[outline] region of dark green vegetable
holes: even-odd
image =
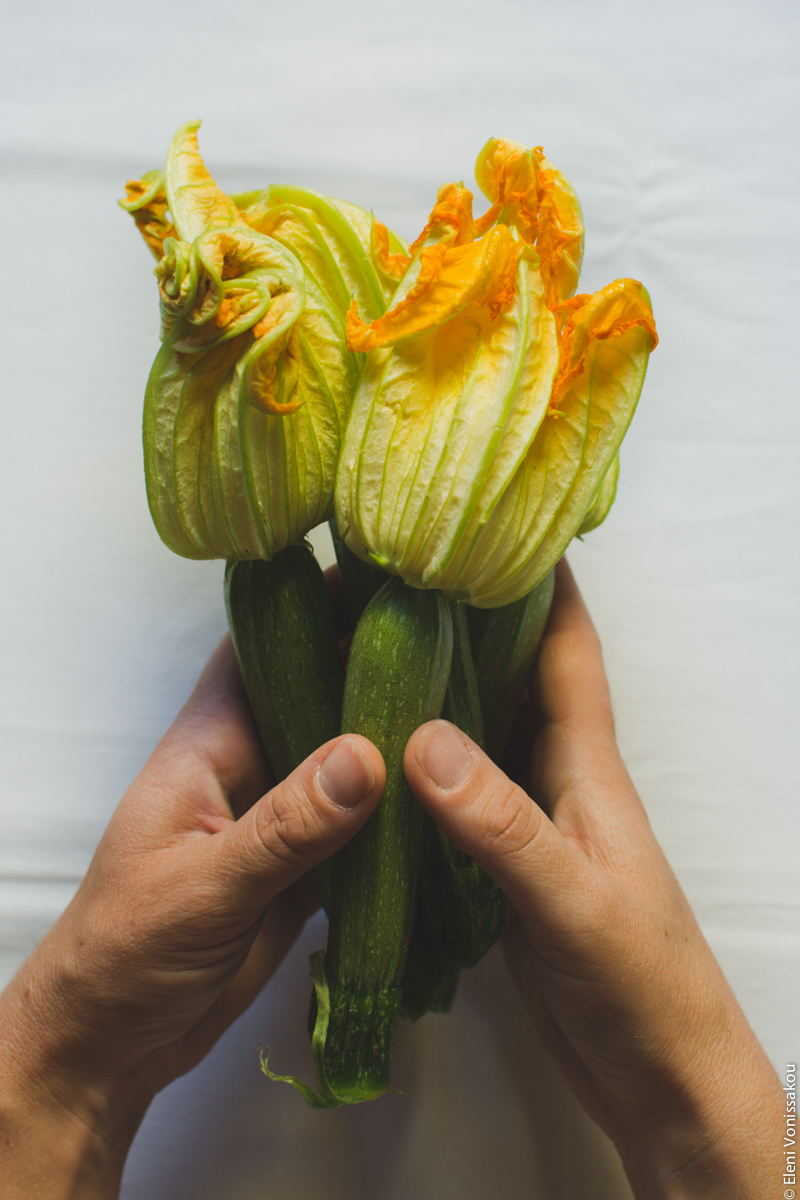
[[[401,997],[405,1014],[415,1020],[426,1011],[448,1011],[455,995],[459,968],[475,965],[501,935],[507,902],[499,886],[466,854],[458,849],[426,813],[414,924]],[[451,671],[442,715],[463,730],[477,744],[483,746],[483,726],[474,667],[470,647],[465,606],[450,601],[454,630],[454,645]]]
[[[459,968],[449,963],[411,955],[410,951],[402,982],[400,1008],[400,1015],[415,1022],[428,1012],[445,1013],[450,1011],[457,992],[460,974]]]
[[[398,996],[412,926],[423,812],[405,780],[402,763],[407,740],[418,726],[441,713],[454,643],[449,607],[438,593],[415,590],[393,578],[371,599],[356,629],[347,670],[342,729],[367,735],[381,750],[387,769],[387,784],[381,804],[362,831],[334,857],[331,921],[325,967],[331,995],[331,1014],[324,1053],[324,1070],[329,1087],[339,1098],[352,1102],[387,1090]]]
[[[553,596],[554,574],[552,570],[532,592],[509,605],[492,609],[468,608],[468,623],[478,689],[483,716],[487,753],[496,763],[501,760],[546,625]]]
[[[413,919],[423,811],[405,780],[402,764],[406,744],[414,729],[441,713],[452,654],[452,622],[447,604],[437,592],[412,589],[395,576],[386,583],[367,606],[355,633],[347,669],[342,731],[362,733],[378,746],[386,763],[387,781],[381,804],[360,832],[334,858],[328,947],[323,960],[316,955],[312,964],[317,1008],[312,1042],[320,1094],[290,1078],[312,1104],[324,1107],[373,1099],[388,1090],[399,992]]]
[[[276,782],[283,779],[323,743],[340,734],[344,673],[324,576],[309,547],[300,544],[282,550],[271,560],[239,561],[226,565],[225,594],[229,625],[250,703]],[[328,900],[330,864],[323,864],[313,874],[323,902]]]

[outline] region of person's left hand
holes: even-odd
[[[117,808],[76,897],[0,999],[0,1127],[5,1139],[0,1155],[11,1153],[12,1196],[113,1196],[127,1146],[153,1094],[200,1061],[231,1022],[248,1007],[285,955],[317,903],[308,881],[290,887],[353,836],[377,805],[386,778],[381,755],[367,739],[351,734],[325,743],[282,783],[268,792],[268,770],[245,696],[230,640],[226,638],[214,653],[191,698]],[[25,1143],[35,1146],[37,1130],[62,1161],[62,1185],[55,1187],[53,1172],[23,1177],[19,1156]],[[68,1183],[79,1169],[81,1185]]]

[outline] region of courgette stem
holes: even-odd
[[[467,608],[465,604],[450,600],[449,604],[453,623],[454,639],[452,663],[442,714],[444,718],[457,726],[483,749],[485,740],[483,718],[468,624]]]
[[[356,628],[347,670],[341,730],[363,734],[378,746],[386,764],[387,782],[381,803],[360,832],[334,858],[328,945],[323,966],[328,1010],[324,1040],[316,1039],[315,1056],[319,1084],[343,1104],[376,1098],[388,1089],[399,993],[413,920],[423,812],[405,780],[402,765],[406,742],[419,725],[440,715],[449,674],[453,643],[452,622],[447,604],[437,592],[412,589],[395,576],[372,598]]]
[[[484,725],[487,753],[498,764],[502,759],[548,618],[554,589],[553,570],[529,594],[507,606],[491,609],[468,608],[468,623],[477,683]]]
[[[350,550],[339,536],[335,520],[331,519],[329,523],[349,617],[354,630],[368,603],[387,581],[388,575],[379,568],[362,560]]]

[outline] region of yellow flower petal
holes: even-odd
[[[539,198],[539,156],[533,151],[516,142],[490,138],[479,154],[475,168],[476,179],[484,194],[494,203],[509,208],[523,238],[531,244],[535,244],[538,231]]]
[[[365,324],[358,315],[357,306],[353,303],[347,318],[348,344],[351,350],[366,351],[392,345],[441,326],[464,310],[469,305],[488,306],[493,316],[514,297],[514,278],[522,247],[506,226],[498,226],[478,241],[451,247],[441,244],[427,247],[420,251],[418,258],[419,269],[407,292],[391,310],[373,322]]]
[[[590,297],[575,297],[576,331],[566,336],[583,344],[579,356],[573,341],[573,358],[580,357],[581,367],[574,375],[562,374],[558,420],[545,420],[482,536],[474,558],[471,602],[480,607],[493,607],[509,603],[530,591],[548,573],[579,529],[616,454],[635,410],[656,335],[647,292],[634,280],[617,280]]]

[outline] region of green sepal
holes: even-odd
[[[325,952],[320,950],[311,954],[309,960],[316,1001],[316,1018],[312,1035],[312,1048],[319,1090],[319,1094],[308,1084],[293,1075],[283,1075],[273,1072],[269,1066],[270,1047],[262,1047],[260,1055],[260,1067],[264,1074],[273,1081],[288,1083],[298,1091],[312,1108],[326,1109],[340,1106],[346,1102],[335,1095],[330,1088],[325,1077],[324,1049],[330,1014],[330,994],[324,968]]]

